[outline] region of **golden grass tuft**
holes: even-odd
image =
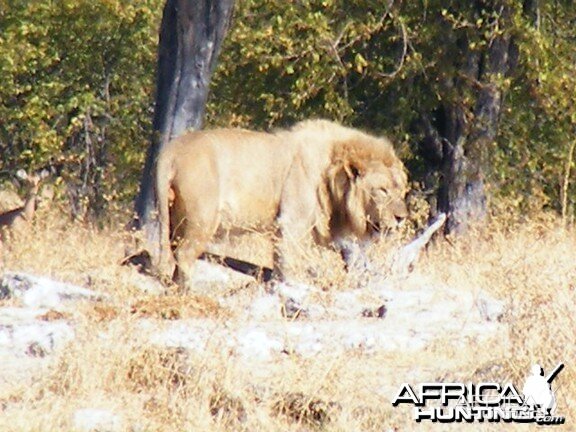
[[[309,397],[299,392],[297,393],[289,393],[279,396],[277,401],[273,405],[273,410],[277,415],[281,415],[286,417],[288,421],[302,424],[308,426],[322,427],[330,423],[335,412],[339,410],[339,404],[335,402],[326,401],[313,397]]]
[[[176,392],[180,389],[185,389],[190,387],[189,382],[192,370],[192,366],[189,360],[189,356],[185,350],[177,348],[171,349],[167,349],[147,347],[135,352],[128,362],[128,369],[126,373],[126,378],[133,392],[137,393],[146,391],[150,392],[154,392],[161,388],[165,387],[168,391],[172,391]]]
[[[164,296],[147,296],[136,301],[131,307],[131,313],[140,318],[147,317],[174,320],[189,318],[214,317],[226,315],[225,310],[214,300],[206,296],[190,295],[168,295]]]

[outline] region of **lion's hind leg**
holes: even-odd
[[[192,278],[194,265],[199,256],[205,251],[206,247],[207,241],[202,241],[198,239],[191,239],[189,238],[182,241],[177,247],[174,252],[176,257],[176,264],[173,277],[173,281],[179,286],[181,291],[186,292],[190,292],[192,288]]]
[[[207,211],[203,213],[199,212],[192,212],[196,217],[194,222],[185,219],[182,223],[181,229],[177,229],[175,233],[178,240],[174,252],[176,263],[173,277],[173,281],[178,285],[183,292],[190,292],[192,288],[192,277],[194,265],[196,261],[206,250],[208,244],[214,236],[218,225],[217,211]]]

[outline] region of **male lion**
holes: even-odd
[[[324,120],[310,120],[296,124],[292,129],[268,133],[229,129],[190,132],[172,141],[160,153],[157,163],[156,183],[158,198],[160,230],[160,273],[169,274],[175,268],[171,248],[171,239],[178,240],[175,249],[176,266],[175,279],[181,287],[189,288],[192,265],[217,233],[272,228],[278,232],[279,244],[275,249],[274,272],[279,277],[285,277],[290,268],[286,256],[288,251],[297,251],[312,240],[321,245],[345,243],[350,237],[362,240],[377,232],[394,227],[399,219],[408,216],[404,199],[407,191],[407,177],[403,166],[389,141]]]

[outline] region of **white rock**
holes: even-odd
[[[6,354],[10,353],[15,356],[19,356],[27,352],[29,348],[33,345],[40,349],[43,354],[48,354],[55,350],[74,338],[75,334],[73,329],[70,324],[63,320],[49,321],[42,321],[36,319],[40,313],[45,313],[45,310],[29,308],[0,308],[0,348]]]
[[[14,327],[12,330],[12,340],[13,346],[22,350],[27,350],[30,346],[34,345],[38,347],[47,355],[60,347],[66,342],[74,339],[74,331],[67,322],[47,322]]]
[[[75,429],[84,432],[114,432],[120,430],[122,426],[122,421],[120,416],[108,410],[100,409],[86,408],[84,409],[80,409],[75,412],[73,418],[73,424]]]
[[[286,343],[288,347],[288,350],[296,353],[304,357],[311,357],[323,351],[328,346],[332,345],[326,337],[324,332],[314,323],[304,322],[293,322],[288,324],[285,331],[286,333]]]
[[[275,286],[275,292],[286,299],[290,298],[297,303],[301,304],[305,303],[308,299],[311,293],[319,290],[312,286],[303,283],[281,282]]]
[[[215,331],[215,324],[209,320],[205,319],[191,319],[179,321],[166,325],[163,330],[154,332],[151,338],[151,342],[158,345],[174,348],[183,348],[198,352],[206,351],[207,345],[214,335]]]
[[[358,298],[363,290],[353,290],[351,291],[335,292],[332,311],[335,315],[341,318],[347,317],[351,318],[360,316],[362,312],[368,305],[362,305]],[[373,307],[377,305],[369,305]]]
[[[24,273],[17,273],[7,272],[0,282],[0,290],[3,297],[12,297],[20,298],[24,304],[29,307],[59,309],[65,301],[83,300],[96,300],[102,298],[102,295],[91,290],[70,284],[60,282],[44,277],[37,276]]]
[[[279,353],[283,350],[284,346],[278,339],[272,337],[263,329],[259,327],[250,327],[239,332],[237,336],[236,350],[239,355],[244,358],[254,358],[265,361],[271,359],[273,354]]]
[[[504,302],[493,298],[484,292],[480,291],[476,298],[475,303],[479,310],[480,314],[485,320],[490,321],[497,321],[501,318],[505,311],[506,307]]]
[[[259,297],[254,300],[250,306],[249,315],[254,319],[259,320],[272,319],[276,319],[280,317],[280,313],[282,305],[278,296],[272,295],[264,295],[266,296]]]

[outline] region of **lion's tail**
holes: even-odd
[[[170,201],[170,191],[174,176],[173,162],[172,158],[166,156],[161,154],[157,161],[155,177],[156,179],[156,192],[158,209],[159,241],[159,254],[157,266],[161,274],[166,275],[170,275],[172,261],[170,239],[170,217],[169,213]]]

